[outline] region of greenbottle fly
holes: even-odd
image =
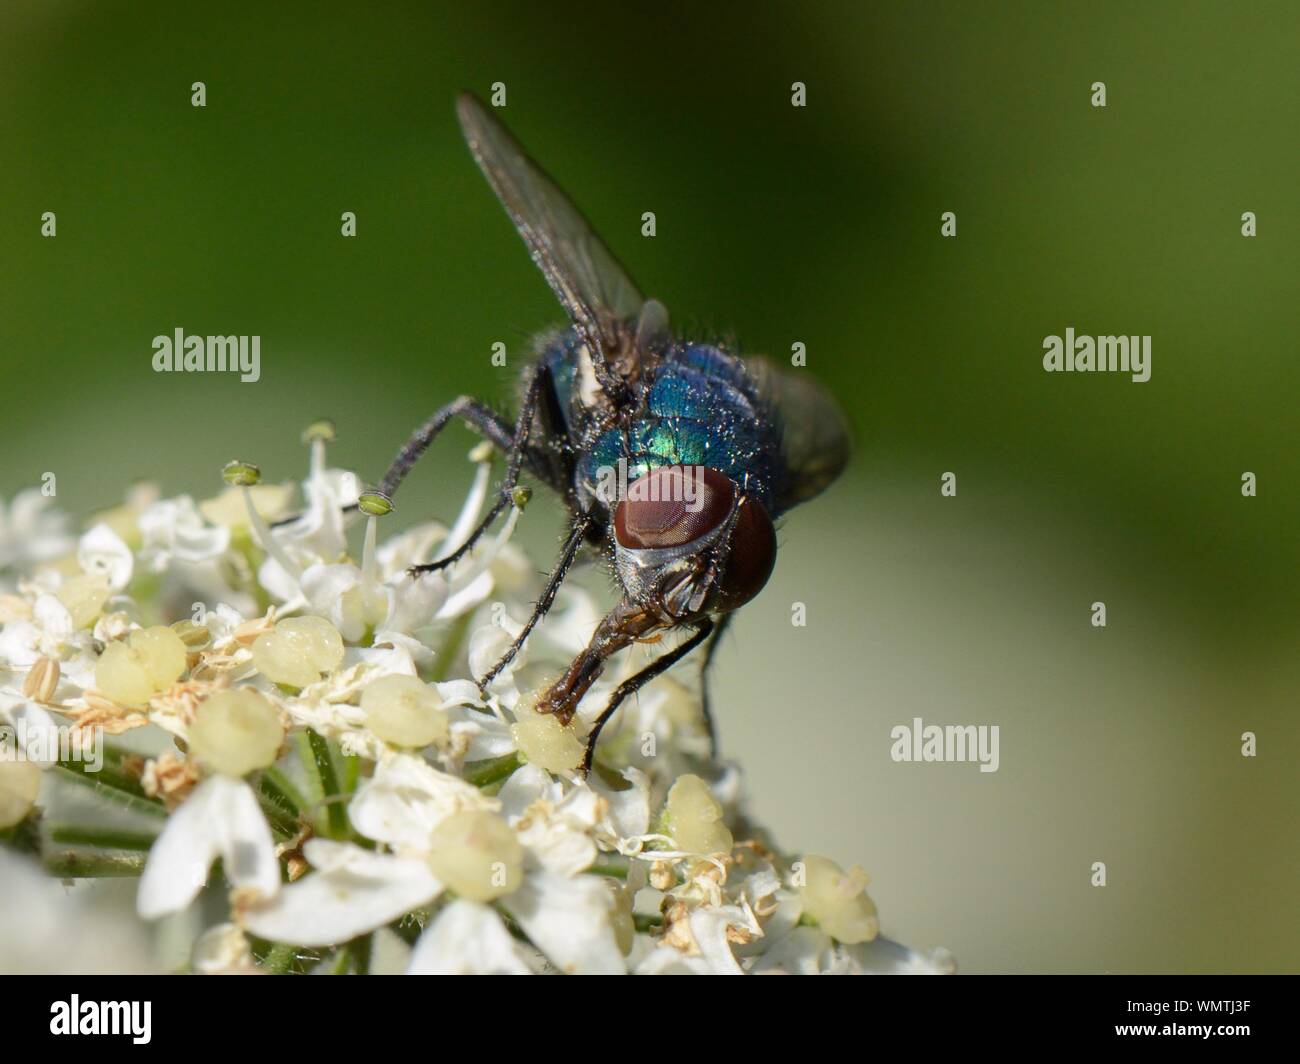
[[[636,642],[652,642],[669,632],[682,634],[674,646],[620,685],[588,731],[582,772],[588,772],[600,730],[625,699],[704,643],[704,717],[714,740],[707,695],[707,668],[729,617],[763,588],[775,564],[775,523],[788,509],[818,494],[840,474],[850,453],[847,426],[836,404],[803,371],[782,372],[761,359],[741,358],[721,344],[694,342],[674,335],[664,305],[643,295],[576,208],[481,101],[467,93],[458,100],[458,117],[470,151],[568,316],[569,325],[538,338],[536,358],[522,375],[518,414],[511,422],[477,399],[463,395],[435,413],[402,447],[379,487],[389,497],[445,425],[459,418],[481,433],[506,456],[501,490],[478,527],[457,551],[412,573],[453,566],[513,501],[520,476],[525,472],[560,495],[571,517],[564,545],[529,619],[501,660],[477,682],[484,688],[509,663],[551,606],[566,575],[584,548],[606,561],[622,593],[585,648],[539,699],[536,708],[567,724],[612,655]]]

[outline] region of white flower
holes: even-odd
[[[421,936],[411,956],[407,970],[408,974],[446,975],[455,974],[532,974],[523,951],[512,937],[495,911],[487,905],[459,898],[445,907]]]
[[[491,484],[490,448],[476,447],[474,484],[450,529],[428,521],[380,541],[381,517],[367,518],[359,556],[347,543],[361,479],[325,465],[326,428],[309,430],[312,452],[301,515],[273,528],[266,523],[288,511],[293,485],[233,486],[216,500],[136,498],[73,541],[40,492],[25,492],[0,514],[0,568],[61,559],[60,565],[17,575],[16,594],[0,593],[0,722],[47,741],[60,731],[45,703],[109,731],[142,727],[145,748],[168,732],[184,745],[151,762],[143,784],[170,811],[148,855],[136,895],[138,914],[150,919],[185,912],[164,925],[201,972],[257,972],[251,935],[295,948],[341,946],[362,935],[425,926],[405,964],[409,973],[599,973],[678,974],[945,972],[954,968],[946,952],[918,953],[878,936],[865,873],[818,857],[819,879],[784,882],[791,865],[746,818],[736,767],[710,763],[697,695],[677,671],[644,687],[604,732],[596,770],[584,781],[577,774],[584,733],[619,684],[664,648],[635,648],[620,656],[588,690],[571,728],[533,710],[537,695],[587,645],[606,607],[572,582],[485,693],[476,685],[520,634],[535,590],[535,566],[509,542],[521,511],[512,505],[496,529],[450,567],[413,578],[408,569],[455,553],[482,519]],[[0,911],[0,966],[39,967],[25,945],[24,899]],[[114,687],[104,649],[129,638],[155,650],[136,661],[149,684]],[[218,859],[231,886],[228,921],[203,931],[210,906],[192,906]],[[103,775],[94,793],[139,803],[132,758]],[[38,933],[47,944],[68,932],[38,912]],[[61,774],[45,776],[37,806],[61,785]],[[250,533],[266,555],[258,566],[245,538]],[[348,949],[327,965],[362,956]],[[20,942],[16,963],[6,937]]]
[[[134,555],[125,542],[107,524],[99,523],[81,537],[78,545],[77,560],[86,573],[99,573],[106,577],[111,590],[117,592],[124,590],[130,582],[134,568]]]
[[[351,822],[362,835],[389,846],[389,853],[371,852],[353,844],[312,840],[304,853],[316,871],[286,888],[269,904],[250,907],[242,915],[243,925],[255,935],[307,945],[332,945],[385,925],[407,912],[434,903],[444,888],[430,865],[439,855],[433,847],[435,830],[452,816],[475,811],[494,812],[505,803],[484,796],[478,789],[409,755],[396,755],[379,764],[374,778],[360,788],[350,807]],[[516,834],[525,851],[525,874],[519,887],[501,897],[501,902],[550,961],[560,970],[591,973],[623,972],[625,968],[612,928],[613,890],[605,879],[577,874],[595,859],[595,849],[562,837],[571,827],[559,821],[531,839],[526,832]],[[563,821],[567,813],[529,806],[530,815]],[[547,789],[537,781],[520,788],[516,803]],[[581,812],[582,797],[568,811],[595,824],[595,816]]]
[[[190,566],[212,561],[223,556],[230,547],[230,529],[226,526],[207,523],[191,496],[183,495],[176,498],[154,502],[137,519],[144,540],[139,557],[151,572],[164,572],[175,563]]]
[[[38,564],[64,556],[72,550],[75,541],[67,533],[67,517],[55,510],[51,510],[54,500],[36,487],[18,493],[7,506],[0,499],[0,570],[8,568],[27,570]]]
[[[442,886],[424,860],[371,852],[353,844],[313,838],[304,845],[304,855],[315,870],[287,887],[268,903],[245,908],[239,915],[243,927],[255,934],[273,940],[308,946],[336,944],[383,926],[409,911],[423,906],[441,894]]]
[[[17,618],[0,627],[0,666],[22,671],[29,670],[42,656],[51,658],[61,663],[61,681],[57,697],[64,698],[72,697],[92,685],[95,661],[94,642],[91,633],[76,629],[70,612],[53,593],[38,592],[32,605],[30,618]]]
[[[210,866],[220,856],[226,876],[235,888],[243,888],[260,898],[273,898],[280,889],[280,870],[269,828],[251,788],[245,781],[215,774],[202,782],[168,819],[163,830],[151,848],[137,894],[137,911],[148,920],[185,909],[206,883]]]
[[[396,754],[377,766],[374,778],[361,787],[349,807],[350,818],[360,834],[391,847],[388,853],[372,852],[354,844],[315,839],[309,842],[303,853],[315,871],[287,887],[271,904],[249,908],[243,915],[243,925],[254,933],[275,940],[307,945],[332,945],[377,928],[436,899],[443,887],[428,865],[427,852],[433,829],[451,814],[474,809],[494,810],[496,803],[460,779],[441,773],[416,757]]]

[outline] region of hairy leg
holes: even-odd
[[[714,658],[722,638],[727,630],[733,614],[725,612],[717,623],[706,646],[700,672],[701,705],[702,713],[710,744],[710,756],[716,760],[718,754],[718,745],[716,729],[711,710],[711,693],[710,676]]]
[[[464,396],[440,410],[413,435],[394,461],[382,483],[381,490],[391,496],[437,435],[453,417],[460,417],[479,429],[506,455],[506,471],[496,500],[486,515],[460,546],[448,556],[410,569],[412,575],[436,571],[452,565],[472,549],[511,502],[527,447],[543,376],[535,370],[530,377],[515,425],[510,429],[500,417],[477,401]]]
[[[580,773],[585,777],[590,771],[596,746],[601,730],[626,698],[670,668],[708,638],[715,629],[715,622],[706,616],[698,625],[694,634],[680,645],[663,655],[621,684],[616,690],[607,706],[593,724],[586,740],[586,748]]]
[[[493,667],[477,682],[480,690],[485,690],[491,682],[514,658],[536,625],[548,612],[584,541],[593,518],[585,515],[581,515],[576,518],[562,549],[556,565],[552,571],[542,592],[520,634]]]

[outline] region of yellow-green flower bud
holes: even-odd
[[[824,857],[810,855],[804,858],[804,885],[799,889],[805,914],[813,918],[820,927],[833,938],[848,945],[871,941],[878,935],[879,927],[876,907],[865,891],[870,879],[860,867],[855,866],[846,873],[834,862]]]
[[[419,748],[448,740],[449,722],[437,690],[413,675],[388,675],[375,680],[363,691],[360,702],[368,729],[383,741],[399,747]]]
[[[161,626],[131,632],[126,641],[110,643],[96,664],[95,673],[95,687],[106,697],[124,706],[138,707],[146,704],[152,695],[172,685],[184,673],[187,662],[187,647],[172,629]]]
[[[668,831],[681,851],[700,854],[729,853],[733,845],[733,836],[724,821],[723,809],[704,780],[697,775],[687,774],[678,778],[670,790],[667,798],[666,809]]]
[[[110,592],[107,576],[101,573],[84,573],[64,579],[55,595],[68,611],[75,629],[89,628],[101,613]]]
[[[0,831],[12,827],[25,819],[35,803],[41,783],[41,771],[38,765],[30,761],[5,759],[0,761]]]
[[[476,810],[455,814],[442,821],[433,831],[430,841],[429,864],[434,874],[451,890],[461,896],[475,901],[486,902],[513,892],[522,883],[524,851],[513,831],[500,817],[491,812]]]
[[[252,646],[253,665],[268,679],[275,683],[301,688],[317,681],[321,675],[335,669],[342,661],[344,649],[342,637],[332,623],[322,617],[310,616],[288,618],[278,623],[272,630],[257,637]]]
[[[256,690],[244,688],[218,692],[200,704],[188,732],[189,752],[207,770],[231,776],[241,776],[274,763],[285,736],[278,709]]]
[[[512,725],[511,732],[519,751],[527,761],[553,773],[561,774],[575,771],[582,762],[585,749],[572,728],[564,726],[554,714],[542,714],[521,702],[515,710],[516,722]]]

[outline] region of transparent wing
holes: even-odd
[[[776,419],[782,435],[782,449],[786,467],[786,476],[779,489],[778,504],[783,511],[817,495],[839,476],[847,464],[851,451],[850,427],[837,401],[803,369],[792,372],[780,369],[765,358],[749,358],[745,362],[757,386],[759,396]]]
[[[609,358],[619,345],[619,327],[639,316],[645,300],[633,282],[568,197],[552,181],[486,106],[470,93],[458,98],[457,110],[462,129],[473,156],[528,247],[533,258],[594,356],[598,369],[609,366]]]

